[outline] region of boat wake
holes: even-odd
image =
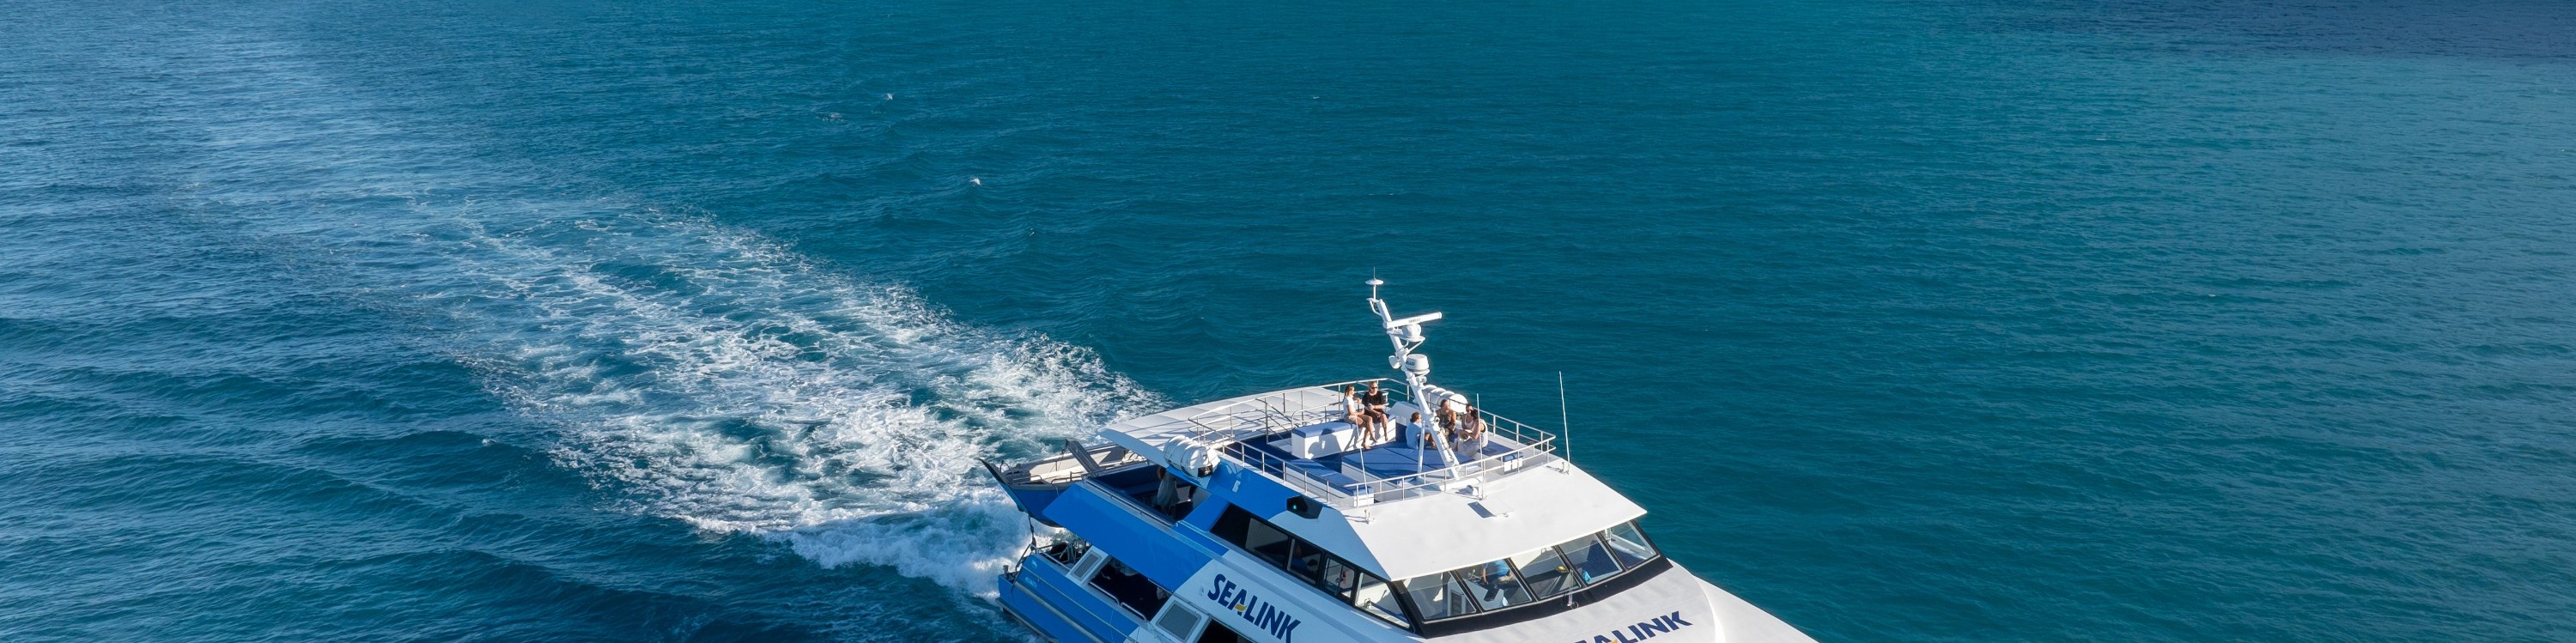
[[[1026,538],[1025,520],[975,467],[976,458],[1038,452],[1048,438],[1078,435],[1131,409],[1153,409],[1153,399],[1079,349],[1042,338],[1016,338],[956,323],[901,287],[867,284],[829,272],[773,242],[706,222],[649,214],[577,221],[500,234],[477,231],[462,238],[464,272],[492,288],[449,296],[443,309],[516,308],[509,314],[479,315],[459,355],[483,373],[495,392],[563,431],[556,459],[628,492],[635,509],[719,532],[747,532],[781,540],[821,564],[873,563],[989,597],[994,575]]]
[[[1154,400],[1078,347],[956,323],[907,288],[853,278],[753,232],[629,199],[557,169],[474,151],[448,127],[404,124],[408,111],[348,90],[290,46],[249,34],[217,33],[189,46],[207,52],[203,84],[155,88],[172,104],[221,99],[258,105],[173,111],[256,115],[185,122],[160,174],[174,176],[203,226],[304,268],[300,277],[419,322],[426,347],[473,367],[489,390],[551,428],[552,457],[626,499],[627,508],[717,532],[749,533],[779,540],[822,565],[874,564],[990,596],[992,576],[1025,535],[1024,520],[976,469],[976,457],[1031,455],[1049,438],[1076,435]]]

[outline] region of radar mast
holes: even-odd
[[[1372,290],[1368,301],[1373,312],[1378,316],[1394,350],[1389,359],[1390,367],[1403,375],[1415,404],[1422,412],[1431,416],[1424,419],[1430,426],[1417,423],[1417,429],[1429,434],[1444,466],[1454,464],[1445,430],[1438,426],[1438,405],[1445,404],[1447,400],[1434,400],[1428,393],[1428,377],[1431,368],[1430,357],[1416,352],[1426,338],[1421,325],[1442,319],[1442,313],[1437,311],[1403,318],[1393,318],[1387,303],[1379,297],[1379,288],[1386,282],[1373,276],[1366,282]]]

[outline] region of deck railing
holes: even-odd
[[[1320,479],[1271,452],[1250,447],[1251,442],[1266,440],[1296,428],[1341,419],[1340,398],[1315,396],[1314,390],[1393,382],[1385,377],[1294,389],[1243,400],[1152,428],[1185,429],[1194,441],[1217,446],[1219,454],[1243,466],[1268,474],[1310,497],[1342,509],[1457,490],[1559,460],[1560,440],[1550,432],[1480,410],[1488,439],[1513,447],[1504,452],[1430,471],[1382,478],[1362,472],[1352,485]],[[1396,400],[1411,401],[1402,388],[1382,386]],[[1320,404],[1304,403],[1316,399],[1329,400]]]

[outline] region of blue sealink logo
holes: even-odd
[[[1669,615],[1657,617],[1652,620],[1631,625],[1623,630],[1614,630],[1606,635],[1598,635],[1587,641],[1579,641],[1575,643],[1638,643],[1659,634],[1671,632],[1693,624],[1682,619],[1677,611]]]
[[[1222,573],[1213,577],[1211,590],[1205,596],[1255,627],[1268,632],[1284,642],[1293,643],[1292,632],[1303,622],[1293,617],[1283,608],[1252,594],[1248,589],[1231,582]]]

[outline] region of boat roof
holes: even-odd
[[[1117,422],[1101,430],[1104,437],[1176,472],[1192,472],[1221,459],[1323,504],[1316,519],[1274,519],[1274,523],[1386,578],[1397,579],[1455,569],[1571,540],[1644,515],[1644,509],[1557,455],[1557,437],[1502,418],[1486,415],[1493,429],[1481,455],[1466,463],[1443,463],[1396,444],[1300,457],[1270,444],[1296,431],[1344,428],[1341,386],[1367,384],[1367,380],[1279,390],[1201,403]],[[1396,418],[1422,409],[1411,399],[1394,403]],[[1426,386],[1428,398],[1465,399],[1454,392]]]
[[[1220,441],[1232,441],[1266,432],[1259,420],[1267,411],[1287,415],[1311,415],[1314,411],[1336,407],[1344,400],[1337,386],[1367,383],[1363,380],[1260,393],[1196,404],[1115,422],[1101,430],[1103,436],[1165,466],[1187,468],[1184,464],[1167,460],[1178,453],[1177,445],[1202,444],[1216,447]]]

